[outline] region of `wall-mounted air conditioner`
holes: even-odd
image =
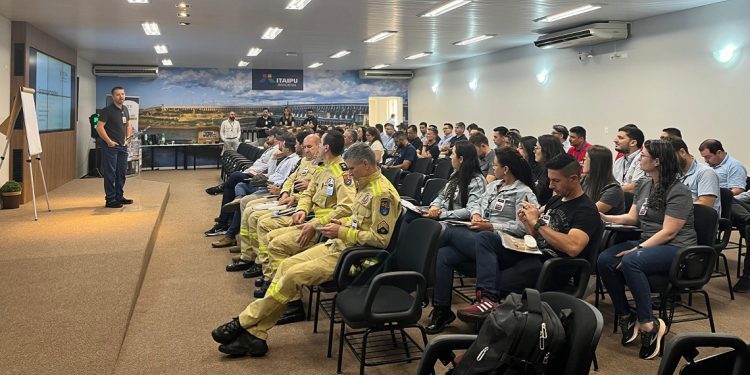
[[[389,70],[371,69],[369,70],[360,70],[359,75],[361,79],[410,79],[414,77],[413,71],[407,70]]]
[[[135,77],[158,78],[159,66],[148,66],[126,65],[94,65],[92,69],[94,75],[99,76]]]
[[[544,48],[567,48],[581,46],[585,46],[625,39],[629,37],[629,24],[624,22],[611,21],[607,22],[595,23],[551,33],[540,36],[534,43],[537,47]]]

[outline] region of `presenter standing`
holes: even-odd
[[[130,125],[128,108],[124,106],[125,96],[124,87],[116,86],[111,91],[113,103],[103,109],[96,129],[99,136],[97,142],[101,155],[101,169],[104,179],[105,201],[105,208],[120,208],[125,204],[133,204],[132,200],[124,197],[124,187],[126,175],[128,152],[126,140],[131,134],[132,130]]]
[[[228,114],[228,119],[223,121],[220,128],[220,138],[224,144],[222,152],[223,153],[228,150],[237,151],[239,144],[239,138],[241,133],[241,129],[239,121],[236,121],[236,115],[234,111],[233,111]]]

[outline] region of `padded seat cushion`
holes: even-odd
[[[366,296],[369,286],[365,285],[361,286],[351,286],[338,293],[336,300],[338,309],[341,315],[348,325],[356,329],[371,326],[376,322],[366,322],[365,303]],[[414,302],[413,296],[398,287],[392,286],[383,286],[379,290],[373,303],[372,309],[373,313],[391,313],[408,310]],[[400,322],[407,324],[415,322]]]

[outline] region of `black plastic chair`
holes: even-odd
[[[536,285],[536,289],[541,292],[554,291],[568,294],[577,298],[583,298],[588,288],[588,284],[592,269],[592,265],[587,259],[577,258],[553,258],[545,261],[543,265]]]
[[[447,183],[447,179],[437,178],[431,178],[426,181],[423,189],[421,195],[421,206],[429,206],[440,193],[444,188]]]
[[[382,168],[381,166],[381,172],[391,183],[394,187],[398,187],[401,177],[401,170],[396,168]]]
[[[727,258],[723,252],[728,246],[733,228],[730,220],[732,203],[734,199],[732,192],[728,189],[722,187],[720,190],[721,216],[718,220],[718,232],[713,244],[713,248],[717,252],[717,256],[723,260],[724,270],[723,272],[719,270],[719,264],[717,261],[717,268],[711,277],[726,277],[731,300],[735,299]]]
[[[432,172],[434,160],[431,157],[429,158],[417,158],[414,163],[414,164],[411,172],[420,173],[424,175],[428,175]]]
[[[412,172],[407,175],[402,179],[401,184],[398,188],[398,192],[401,197],[409,197],[413,199],[418,202],[421,200],[421,193],[422,187],[424,183],[425,175],[421,173],[416,172]]]
[[[547,375],[588,375],[603,328],[603,318],[600,312],[587,302],[567,294],[556,292],[546,292],[541,294],[542,301],[548,303],[553,310],[558,312],[564,309],[570,309],[572,314],[566,326],[566,344],[557,358],[548,367]],[[434,374],[435,365],[437,361],[453,357],[451,351],[466,349],[476,340],[476,335],[440,335],[432,340],[428,346],[417,370],[417,374],[422,375]]]
[[[634,198],[634,193],[628,192],[624,192],[624,196],[625,212],[629,212],[633,204]]]
[[[688,362],[680,371],[680,375],[703,375],[707,374],[718,375],[740,375],[750,373],[750,351],[747,343],[738,337],[732,335],[717,333],[680,333],[666,343],[664,354],[657,373],[659,375],[672,375],[683,357]],[[733,350],[696,360],[695,359],[699,354],[697,347],[728,348]]]
[[[449,179],[452,171],[452,167],[450,159],[446,158],[440,158],[435,165],[434,171],[431,177],[436,178]]]
[[[653,294],[659,293],[659,315],[666,322],[668,330],[675,323],[705,319],[709,320],[711,332],[715,332],[715,326],[709,296],[703,287],[709,281],[714,270],[717,259],[716,251],[712,247],[715,238],[718,219],[718,213],[712,208],[704,205],[694,204],[694,210],[695,226],[698,245],[679,249],[675,254],[669,273],[665,275],[654,275],[647,277]],[[690,305],[694,293],[703,294],[707,311],[701,311]],[[693,312],[695,316],[679,317],[675,320],[674,313],[677,306]],[[690,300],[687,305],[678,301],[678,295],[688,294]]]
[[[335,303],[342,319],[340,331],[337,373],[341,372],[344,345],[345,341],[360,362],[360,374],[364,374],[364,367],[403,362],[410,362],[419,358],[421,347],[405,332],[405,328],[416,328],[420,330],[424,344],[428,344],[425,330],[419,323],[422,311],[422,304],[426,291],[426,275],[430,273],[429,267],[440,243],[442,227],[436,220],[420,218],[410,222],[410,230],[421,235],[400,238],[393,254],[381,249],[360,249],[347,252],[340,260],[341,268],[337,267],[338,274],[334,275],[342,291],[338,293]],[[373,257],[388,258],[385,262],[385,272],[379,273],[369,283],[350,285],[349,268],[364,259]],[[390,332],[390,337],[383,340],[388,344],[375,346],[376,350],[381,349],[370,359],[382,358],[373,362],[368,362],[367,354],[368,344],[371,335],[378,339],[377,332]],[[382,352],[391,353],[403,349],[404,358],[388,359]],[[361,347],[357,348],[349,337],[361,335]],[[402,348],[398,348],[395,331],[400,331]],[[411,342],[417,349],[417,352],[412,352],[407,341]],[[346,333],[346,326],[360,331]]]

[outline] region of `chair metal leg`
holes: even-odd
[[[315,308],[315,312],[314,316],[315,318],[314,323],[314,327],[313,332],[317,334],[318,324],[319,314],[320,304],[320,300],[321,292],[320,288],[316,288],[315,294],[316,294]],[[308,315],[312,309],[311,307],[308,312]]]
[[[309,291],[308,302],[307,315],[306,319],[309,321],[311,319],[312,305],[313,307],[312,301],[313,303],[313,295],[315,292],[315,286],[308,286],[308,293]],[[313,332],[316,333],[317,331],[317,327],[315,324]]]
[[[599,371],[598,359],[597,361],[596,353],[594,353],[592,361],[594,369],[594,371],[598,371],[597,372]]]
[[[704,295],[707,311],[708,319],[710,324],[711,332],[713,333],[717,332],[715,330],[715,325],[714,323],[712,311],[708,294],[706,291],[703,290],[699,292]]]
[[[397,348],[397,342],[395,334],[395,330],[393,329],[390,330],[390,331],[392,339],[394,349],[395,348]]]
[[[333,298],[331,310],[329,319],[328,342],[327,357],[331,359],[332,353],[333,331],[335,327],[334,324],[335,324],[336,304],[336,295]],[[317,311],[316,314],[317,316]]]
[[[364,375],[364,372],[366,360],[367,340],[371,331],[368,327],[363,336],[362,347],[360,357],[360,375]]]
[[[342,362],[343,356],[344,342],[345,328],[345,324],[342,320],[340,330],[338,354],[337,370],[337,374],[341,374],[342,372]]]
[[[406,333],[405,333],[404,329],[400,329],[402,340],[402,341],[404,348],[405,355],[407,358],[411,358],[408,345],[406,337]],[[413,361],[411,359],[407,362],[410,363]]]
[[[720,253],[720,257],[723,259],[725,272],[728,284],[728,287],[730,295],[730,299],[733,300],[735,299],[732,282],[731,279],[730,275],[730,271],[728,267],[728,261],[726,255]]]

